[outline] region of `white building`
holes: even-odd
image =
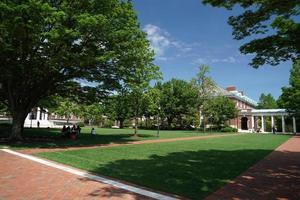
[[[26,118],[24,123],[24,127],[38,127],[38,126],[42,128],[51,128],[55,127],[54,123],[48,120],[48,110],[44,108],[36,107],[35,109],[34,107],[30,113],[29,112]]]

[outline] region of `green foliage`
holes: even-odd
[[[154,88],[150,88],[144,93],[143,98],[143,102],[145,106],[144,109],[144,115],[147,117],[158,115],[160,110],[161,105],[160,104],[162,94],[160,89],[156,87],[152,87]]]
[[[227,126],[228,127],[221,128],[221,130],[219,131],[224,132],[237,132],[239,131],[235,128]]]
[[[183,118],[187,116],[193,116],[197,111],[197,100],[198,90],[193,84],[183,80],[173,79],[164,83],[160,86],[156,86],[161,89],[161,99],[160,103],[161,109],[161,113],[162,117],[167,119],[168,125],[171,128],[173,124],[175,126],[179,126],[183,127],[184,126],[183,122]],[[184,125],[189,125],[188,123]]]
[[[202,124],[203,125],[203,129],[205,132],[205,126],[206,128],[205,121],[205,117],[204,104],[212,98],[216,93],[216,87],[217,87],[215,83],[211,77],[209,77],[210,68],[206,65],[200,65],[199,67],[199,71],[196,76],[196,78],[192,79],[192,84],[194,84],[198,91],[197,101],[198,113],[199,123],[197,123],[199,128]],[[203,121],[202,119],[201,117],[203,117]]]
[[[79,108],[78,115],[86,121],[88,121],[90,125],[95,124],[95,122],[100,121],[101,121],[103,117],[104,111],[103,107],[101,103],[94,103],[90,105],[84,105],[86,104],[79,105]]]
[[[205,101],[211,98],[215,93],[215,89],[216,85],[215,83],[209,75],[210,70],[209,66],[205,65],[201,65],[199,68],[199,72],[197,73],[196,78],[192,79],[192,83],[198,88],[198,98],[199,106],[202,107]]]
[[[133,107],[129,92],[124,88],[120,90],[119,90],[118,94],[111,96],[105,103],[105,113],[109,118],[110,119],[115,120],[119,120],[120,122],[120,128],[123,128],[125,119],[126,120],[133,116],[133,112],[132,109]],[[111,126],[114,124],[109,124],[111,128]]]
[[[262,93],[259,99],[258,105],[257,108],[260,109],[273,109],[278,108],[277,102],[276,101],[272,95],[270,93],[266,95],[267,94]]]
[[[67,118],[67,121],[69,121],[69,120],[72,115],[79,116],[80,109],[78,104],[70,99],[67,98],[57,97],[58,106],[52,108],[52,112],[60,116],[63,116]]]
[[[114,90],[124,84],[129,84],[135,81],[137,76],[142,77],[146,74],[145,71],[157,71],[159,67],[152,65],[153,53],[150,49],[145,33],[141,31],[131,0],[103,0],[99,1],[85,0],[70,1],[66,0],[43,1],[37,0],[29,1],[1,1],[0,6],[0,83],[2,87],[0,91],[0,102],[7,102],[14,120],[12,136],[19,139],[25,117],[30,110],[46,97],[59,94],[63,96],[67,94],[90,98],[100,97],[107,91]],[[93,87],[82,87],[78,82],[93,82]]]
[[[233,16],[229,17],[228,23],[232,26],[234,39],[240,40],[248,38],[252,39],[247,43],[240,47],[240,51],[244,54],[256,54],[250,65],[256,68],[262,65],[267,64],[276,65],[283,61],[291,59],[294,60],[300,56],[300,25],[299,21],[300,9],[300,2],[297,0],[269,0],[265,1],[257,0],[204,0],[204,4],[209,4],[216,7],[223,7],[230,10],[238,6],[244,9],[243,13],[237,16]],[[257,35],[258,39],[254,39],[252,37]]]
[[[103,126],[105,128],[110,128],[114,125],[114,121],[113,121],[109,119],[107,120],[105,120]]]
[[[9,111],[7,105],[5,105],[5,104],[0,102],[0,115],[9,115]]]
[[[235,104],[233,101],[226,97],[222,96],[217,96],[219,97],[215,97],[205,103],[204,108],[205,115],[207,116],[210,123],[218,126],[219,127],[225,124],[225,122],[236,117],[237,117],[238,111],[235,106]]]
[[[81,127],[81,128],[85,126],[86,125],[82,122],[78,122],[77,124],[76,122],[76,125]]]
[[[290,86],[288,87],[283,87],[282,90],[282,94],[279,99],[278,102],[279,106],[285,108],[293,115],[299,118],[300,118],[300,60],[297,60],[293,65],[293,66],[290,73],[290,81],[289,79]]]

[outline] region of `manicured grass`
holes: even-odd
[[[234,135],[226,137],[187,141],[178,141],[174,142],[113,147],[109,148],[101,148],[85,150],[67,151],[43,153],[39,153],[38,156],[90,171],[91,172],[116,178],[158,190],[172,193],[194,199],[201,199],[230,181],[271,152],[275,148],[288,139],[291,136],[283,135],[270,135],[251,134],[247,135]]]
[[[92,127],[83,127],[80,136],[77,140],[72,140],[61,137],[60,129],[42,129],[44,128],[36,129],[24,129],[24,136],[28,139],[24,142],[20,143],[6,144],[0,143],[0,147],[6,146],[14,148],[41,148],[58,147],[81,146],[88,146],[100,144],[118,143],[125,142],[141,140],[153,140],[167,138],[187,137],[198,136],[202,136],[210,134],[217,134],[215,133],[205,133],[197,131],[160,131],[159,137],[157,137],[157,131],[153,130],[139,130],[138,137],[133,137],[133,129],[113,129],[97,128],[96,131],[97,135],[93,136],[90,133]],[[8,133],[9,129],[2,129],[2,132]],[[1,134],[1,128],[0,131]]]

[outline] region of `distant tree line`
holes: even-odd
[[[178,79],[174,79],[164,82],[158,81],[152,87],[146,84],[142,87],[139,83],[139,91],[136,84],[133,90],[131,85],[124,85],[124,86],[105,98],[100,102],[95,102],[89,105],[77,103],[70,103],[70,99],[66,99],[57,98],[58,102],[51,110],[58,114],[69,118],[71,114],[81,117],[87,124],[96,124],[104,126],[112,126],[114,121],[117,121],[120,128],[131,126],[135,128],[135,134],[137,131],[137,127],[152,129],[160,125],[162,129],[192,129],[199,128],[204,129],[209,125],[219,129],[225,126],[227,121],[237,116],[237,111],[233,102],[229,99],[221,95],[215,90],[216,86],[213,80],[207,76],[209,69],[207,66],[201,66],[199,72],[195,78],[189,81]]]

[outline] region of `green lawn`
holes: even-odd
[[[154,140],[159,139],[166,138],[189,137],[194,136],[202,136],[210,134],[218,134],[216,133],[205,133],[197,131],[161,131],[158,139],[157,132],[154,130],[139,130],[138,137],[133,137],[133,129],[113,129],[97,128],[96,131],[97,135],[93,136],[90,134],[91,128],[89,127],[83,127],[81,133],[80,137],[74,141],[69,139],[61,138],[60,129],[42,129],[44,128],[36,129],[24,129],[24,135],[28,139],[24,142],[20,143],[8,144],[0,143],[0,147],[6,146],[14,148],[40,148],[57,147],[80,146],[89,146],[99,144],[119,143],[124,142],[134,141],[141,140]],[[0,128],[0,136],[7,135],[9,131],[9,128],[3,129]]]
[[[116,178],[158,190],[172,193],[194,199],[201,199],[230,181],[251,166],[260,160],[268,154],[275,148],[288,139],[291,136],[283,135],[268,135],[251,134],[247,135],[234,135],[226,137],[187,141],[126,146],[113,147],[109,148],[102,148],[83,150],[42,153],[38,154],[38,156],[90,171],[91,172]]]

